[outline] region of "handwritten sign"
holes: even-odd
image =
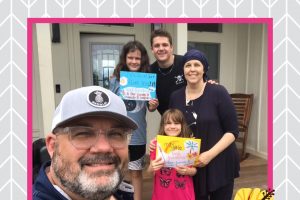
[[[186,138],[158,135],[157,138],[157,150],[156,154],[159,156],[163,159],[165,163],[165,167],[187,166],[193,166],[197,163],[198,159],[198,156],[200,152],[201,139]]]
[[[121,98],[128,100],[140,100],[147,101],[153,98],[156,98],[156,74],[152,73],[130,72],[125,71],[121,71],[120,74],[120,94]]]

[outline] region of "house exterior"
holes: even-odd
[[[254,93],[254,98],[247,145],[247,151],[267,159],[267,146],[268,136],[267,121],[268,67],[267,25],[262,23],[244,24],[222,24],[222,32],[215,32],[197,31],[189,29],[189,24],[185,23],[154,24],[146,23],[134,23],[125,25],[111,24],[65,23],[58,24],[59,30],[48,23],[36,23],[32,27],[33,57],[32,61],[33,83],[32,111],[33,119],[33,140],[40,138],[50,131],[53,112],[62,97],[68,90],[97,83],[105,85],[117,61],[122,45],[133,39],[141,41],[146,47],[152,64],[154,58],[151,52],[150,38],[151,30],[156,27],[161,27],[170,32],[173,37],[174,54],[184,54],[189,47],[203,47],[211,50],[210,54],[215,57],[215,74],[218,82],[226,87],[229,93]],[[158,130],[160,116],[156,110],[154,113],[147,113],[148,131],[148,140],[154,137]],[[99,69],[102,79],[95,83],[93,73]],[[52,39],[59,36],[58,42]]]

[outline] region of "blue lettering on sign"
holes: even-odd
[[[120,74],[120,95],[123,99],[130,100],[138,100],[147,101],[151,99],[156,98],[156,74],[151,73],[131,72],[125,71],[121,71]]]

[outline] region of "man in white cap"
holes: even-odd
[[[77,89],[70,91],[64,95],[54,114],[52,125],[52,132],[46,136],[46,146],[52,161],[44,164],[41,169],[33,187],[33,199],[36,200],[94,200],[119,199],[116,192],[124,176],[128,159],[128,143],[132,130],[137,129],[137,124],[127,116],[126,108],[123,102],[119,97],[108,90],[98,86],[91,86]]]

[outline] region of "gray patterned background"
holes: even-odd
[[[273,125],[274,129],[273,136],[273,147],[274,151],[273,166],[275,199],[282,200],[300,199],[300,136],[299,132],[300,126],[300,108],[299,103],[300,87],[297,82],[300,76],[299,60],[300,56],[300,0],[165,0],[0,0],[0,113],[0,199],[15,200],[27,199],[27,153],[27,134],[26,130],[27,124],[27,91],[26,87],[27,73],[27,48],[26,21],[28,17],[38,18],[43,17],[124,17],[128,18],[135,17],[141,18],[146,17],[162,18],[167,17],[175,18],[180,17],[230,17],[273,17],[274,28],[273,57],[273,77],[274,81],[273,88]]]

